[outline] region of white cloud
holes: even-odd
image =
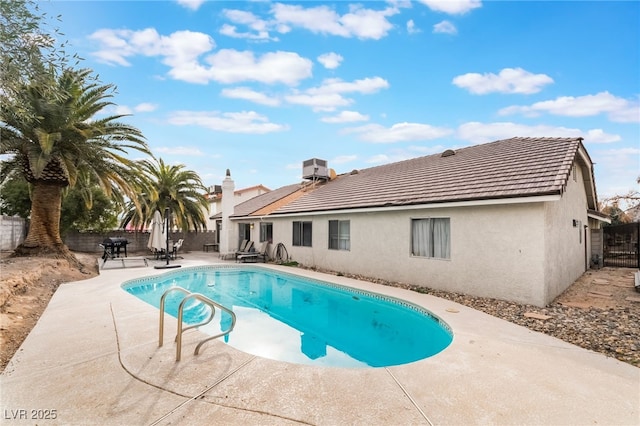
[[[586,143],[609,143],[618,141],[621,139],[619,135],[605,133],[602,129],[593,129],[586,131],[579,129],[553,126],[543,125],[530,126],[522,124],[507,122],[482,123],[478,122],[470,122],[460,125],[456,133],[459,138],[474,143],[484,143],[496,140],[505,139],[515,137],[583,137]]]
[[[215,47],[215,43],[212,38],[203,33],[187,31],[181,31],[175,32],[168,36],[160,36],[154,28],[149,28],[139,31],[103,29],[94,32],[89,38],[99,41],[101,49],[93,53],[97,57],[106,63],[127,66],[131,65],[126,58],[137,55],[150,56],[162,56],[165,64],[172,66],[179,66],[183,63],[193,63],[200,55],[209,51]]]
[[[343,164],[351,162],[356,160],[357,159],[357,155],[342,155],[334,158],[329,162],[332,164]]]
[[[292,27],[304,28],[314,33],[325,34],[350,38],[355,37],[362,39],[379,39],[385,37],[393,27],[387,18],[400,12],[395,6],[380,10],[367,9],[359,5],[351,5],[349,12],[341,16],[336,11],[325,5],[308,8],[298,5],[293,5],[281,3],[275,3],[272,8],[272,12],[277,23],[281,28],[288,30]]]
[[[243,81],[256,81],[268,84],[282,83],[289,85],[296,85],[303,79],[310,77],[313,64],[309,59],[303,58],[296,53],[279,51],[266,53],[259,57],[255,57],[253,52],[224,49],[212,54],[205,58],[204,64],[200,62],[199,57],[215,48],[215,41],[206,34],[188,31],[177,31],[168,36],[160,36],[155,29],[147,29],[140,31],[103,29],[92,33],[91,38],[98,41],[102,46],[93,54],[103,62],[125,66],[130,66],[128,58],[138,55],[153,57],[159,56],[164,64],[170,67],[168,74],[174,79],[192,83],[205,84],[212,80],[223,83],[235,83]]]
[[[268,118],[253,111],[232,112],[224,113],[213,111],[177,111],[169,118],[168,123],[175,125],[192,125],[204,127],[212,130],[233,133],[262,134],[288,130],[288,126],[269,122]]]
[[[315,111],[332,111],[339,107],[347,106],[354,102],[352,99],[348,99],[337,93],[319,93],[315,94],[305,93],[297,93],[295,94],[285,96],[285,100],[291,104],[302,105],[310,107]]]
[[[330,52],[319,56],[317,59],[325,68],[330,69],[335,69],[339,67],[344,58],[340,55],[334,52]]]
[[[279,99],[271,97],[259,92],[253,90],[247,87],[239,87],[235,88],[223,89],[221,95],[230,98],[247,100],[255,103],[270,106],[277,106],[281,103]]]
[[[450,21],[444,20],[434,25],[433,30],[434,33],[455,34],[457,34],[457,28]]]
[[[311,88],[303,92],[297,92],[285,97],[288,103],[310,106],[315,111],[332,111],[340,107],[344,107],[354,103],[353,99],[344,97],[343,94],[351,93],[370,94],[389,87],[388,82],[380,77],[375,77],[356,80],[352,82],[346,82],[340,79],[326,79],[320,86]]]
[[[604,143],[602,144],[617,142],[621,140],[621,136],[614,134],[609,134],[605,133],[602,129],[589,129],[584,136],[584,138],[586,143]]]
[[[356,80],[352,82],[346,82],[337,78],[324,80],[320,87],[309,89],[309,93],[354,93],[369,94],[374,93],[389,87],[389,83],[384,79],[380,77],[375,77]]]
[[[482,6],[481,0],[420,0],[420,2],[424,4],[434,11],[450,14],[464,14],[474,9]]]
[[[334,116],[328,117],[324,117],[320,120],[327,123],[346,123],[362,121],[369,121],[369,115],[364,115],[358,112],[354,111],[343,111],[338,114]]]
[[[195,11],[196,10],[206,1],[204,0],[176,0],[178,4],[182,6]]]
[[[253,33],[249,32],[238,32],[237,27],[232,25],[227,24],[223,24],[219,31],[223,35],[234,38],[264,41],[269,40],[276,41],[279,39],[270,37],[269,32],[263,31]]]
[[[553,83],[553,79],[545,74],[533,74],[521,68],[504,68],[498,75],[491,73],[480,74],[478,73],[469,73],[455,77],[452,82],[456,86],[466,89],[473,94],[486,94],[495,92],[512,94],[516,93],[525,94],[530,94],[539,92],[545,85]]]
[[[268,23],[255,15],[253,13],[241,10],[236,10],[226,9],[223,11],[223,15],[233,22],[239,24],[247,25],[252,29],[258,31],[263,31],[268,29]]]
[[[235,83],[243,81],[255,81],[268,84],[281,83],[289,85],[297,85],[301,80],[311,77],[312,63],[309,59],[304,58],[293,52],[276,51],[266,53],[257,59],[252,52],[224,49],[206,58],[206,62],[211,66],[207,71],[213,80],[224,83]]]
[[[88,37],[98,41],[101,45],[101,49],[92,53],[99,61],[111,64],[115,64],[123,66],[128,66],[132,65],[125,58],[137,54],[129,44],[127,40],[130,36],[132,32],[127,30],[118,30],[103,29],[95,31]]]
[[[407,32],[410,34],[414,34],[422,32],[416,27],[415,23],[412,19],[408,21],[407,20],[406,26]]]
[[[113,113],[116,115],[130,115],[134,112],[133,111],[130,107],[123,105],[115,105],[113,108]]]
[[[256,16],[250,12],[239,10],[225,9],[222,14],[228,19],[235,24],[246,26],[249,28],[250,32],[238,32],[235,25],[224,24],[221,29],[220,33],[227,36],[235,38],[242,38],[256,40],[277,40],[277,38],[272,38],[269,34],[269,30],[270,24],[266,21]]]
[[[150,112],[154,111],[158,108],[158,104],[146,103],[140,103],[134,107],[134,111],[139,112]]]
[[[367,142],[380,143],[390,143],[406,141],[415,141],[436,139],[454,133],[451,129],[441,127],[437,127],[426,124],[405,122],[395,124],[389,128],[376,124],[372,124],[343,130],[343,133],[355,133],[359,134],[359,139]]]
[[[193,147],[175,146],[177,147],[164,147],[154,148],[154,151],[165,154],[175,155],[192,156],[196,156],[200,157],[205,155],[200,149]]]
[[[598,196],[599,200],[612,197],[616,195],[625,194],[632,190],[638,190],[638,186],[636,182],[638,175],[638,158],[640,158],[640,148],[627,147],[629,148],[604,149],[600,150],[590,149],[590,155],[595,163],[596,172],[604,170],[607,172],[599,175],[597,183]]]
[[[620,122],[640,122],[640,103],[615,96],[606,91],[592,95],[588,95],[576,97],[570,96],[559,97],[554,100],[543,101],[534,103],[530,106],[511,106],[504,108],[498,112],[502,115],[506,115],[518,113],[528,116],[536,116],[542,113],[547,113],[555,115],[577,117],[595,116],[596,115],[606,113],[611,121]]]

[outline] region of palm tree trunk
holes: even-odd
[[[60,185],[45,183],[36,180],[33,185],[31,216],[28,234],[24,242],[16,251],[21,248],[24,254],[41,254],[48,253],[53,255],[58,254],[65,258],[69,253],[60,236],[60,217],[61,211],[62,189]]]

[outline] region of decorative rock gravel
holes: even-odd
[[[640,303],[632,303],[628,306],[611,308],[579,308],[562,305],[556,301],[544,308],[488,298],[484,298],[435,290],[424,287],[392,282],[355,275],[338,273],[338,275],[379,284],[403,288],[453,301],[502,319],[557,338],[580,347],[604,354],[640,368]],[[545,320],[525,317],[524,313],[535,313],[552,317]],[[323,271],[313,268],[321,272],[337,274],[330,271]]]
[[[555,337],[578,346],[604,354],[635,366],[640,366],[640,308],[611,308],[607,309],[593,308],[582,309],[553,304],[545,308],[541,308],[493,299],[481,298],[427,289],[419,289],[403,286],[411,290],[418,291],[456,302],[508,321]],[[525,312],[536,312],[552,317],[546,321],[524,317]]]

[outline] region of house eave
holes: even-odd
[[[560,194],[545,195],[526,197],[500,198],[431,203],[413,204],[386,206],[378,206],[355,208],[323,210],[283,213],[273,213],[268,216],[277,217],[293,217],[323,215],[332,215],[348,213],[365,213],[430,209],[482,206],[493,205],[503,205],[546,202],[558,201],[562,198]],[[241,217],[235,217],[231,220],[252,220],[256,217],[246,216]]]
[[[611,224],[611,218],[610,218],[602,213],[589,209],[587,213],[588,218],[594,219],[608,224]]]

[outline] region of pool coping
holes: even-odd
[[[294,279],[305,278],[305,283],[310,283],[315,287],[328,287],[343,292],[384,302],[410,310],[435,322],[452,340],[453,332],[450,326],[441,318],[423,306],[412,303],[406,300],[384,295],[379,293],[357,289],[351,286],[343,285],[322,279],[308,277],[289,271],[283,271],[254,264],[240,264],[230,265],[210,264],[176,269],[165,273],[163,278],[165,282],[169,279],[185,272],[194,273],[221,270],[246,271],[258,271],[262,273],[276,272],[283,276]],[[128,292],[129,287],[143,285],[156,282],[158,278],[157,274],[147,277],[130,279],[121,284],[121,288]],[[429,356],[435,355],[448,347],[451,342],[449,340],[444,347],[440,348]],[[367,368],[366,364],[359,367],[345,367],[348,368]],[[165,289],[165,293],[171,288],[180,286],[170,286]],[[196,292],[210,298],[205,292]],[[278,358],[271,358],[277,361],[288,361]],[[198,324],[188,323],[190,327],[194,327]],[[210,321],[206,323],[200,323],[199,326],[204,326]],[[220,302],[213,297],[213,302]],[[216,333],[223,331],[216,328]],[[191,292],[188,288],[183,290]],[[268,311],[266,314],[273,315]],[[203,336],[204,341],[208,338]],[[310,363],[307,365],[318,365]],[[413,360],[404,363],[417,361]],[[398,364],[389,364],[393,366]]]
[[[1,424],[25,424],[35,416],[56,410],[50,424],[181,424],[221,422],[228,424],[432,424],[640,424],[640,369],[435,296],[302,269],[268,264],[263,267],[372,292],[421,306],[448,324],[455,334],[449,347],[432,357],[400,366],[364,369],[307,366],[270,360],[243,353],[220,342],[210,342],[198,357],[190,353],[198,340],[198,331],[185,335],[182,361],[175,363],[174,322],[167,320],[163,348],[157,348],[157,309],[132,296],[119,287],[126,280],[164,273],[151,267],[101,270],[100,277],[61,285],[35,327],[0,377]],[[183,266],[220,265],[229,264],[205,252],[184,254]]]

